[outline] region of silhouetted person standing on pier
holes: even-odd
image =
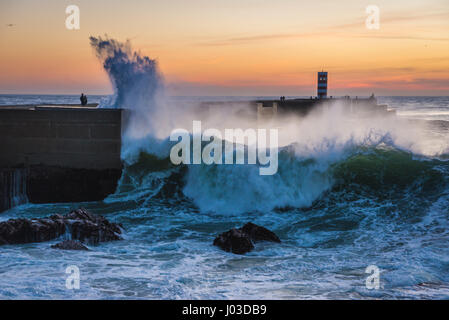
[[[83,95],[85,94],[83,92],[80,97],[81,105],[85,106],[86,104],[87,106],[87,96]]]

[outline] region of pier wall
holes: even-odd
[[[26,203],[28,201],[26,191],[27,181],[27,170],[23,168],[22,169],[0,169],[0,212],[7,210],[15,206]]]
[[[121,174],[122,164],[120,157],[121,147],[122,109],[114,109],[80,108],[68,107],[43,107],[33,106],[17,107],[0,107],[0,167],[4,170],[22,168],[26,174],[26,193],[30,202],[38,203],[49,202],[72,202],[100,200],[114,192]]]

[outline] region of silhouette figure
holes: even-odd
[[[80,97],[81,105],[87,105],[87,96],[82,93]]]

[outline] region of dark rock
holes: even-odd
[[[228,231],[221,234],[214,239],[213,245],[217,246],[225,251],[230,252],[237,254],[243,254],[251,251],[254,247],[253,243],[261,241],[281,242],[278,236],[269,230],[263,227],[256,225],[252,223],[246,223],[242,228],[236,229],[234,228]]]
[[[240,229],[245,233],[248,234],[251,240],[255,242],[262,241],[267,241],[276,242],[280,243],[281,241],[277,235],[271,231],[261,226],[256,225],[250,222],[246,224]]]
[[[90,250],[79,241],[75,240],[66,240],[64,241],[51,246],[51,248],[55,249],[68,250],[84,250],[86,251]]]
[[[32,220],[20,218],[18,219],[12,219],[0,223],[0,244],[21,244],[33,242],[40,242],[52,240],[64,234],[66,229],[63,220],[39,219],[32,219]]]
[[[97,244],[97,243],[117,240],[121,240],[121,230],[119,225],[114,223],[110,223],[107,219],[99,215],[94,215],[83,209],[77,209],[79,210],[73,211],[64,217],[70,233],[73,239],[75,239],[93,244]]]
[[[67,232],[71,235],[71,240],[78,240],[92,244],[96,244],[100,242],[118,240],[122,240],[120,225],[110,222],[102,216],[92,214],[82,208],[65,215],[53,215],[47,218],[33,219],[12,219],[0,223],[0,245],[5,244],[22,244],[26,243],[47,241],[55,239]]]
[[[221,234],[214,240],[213,245],[217,246],[225,251],[230,252],[237,254],[243,254],[252,250],[254,246],[249,236],[240,229],[234,228],[230,230]]]

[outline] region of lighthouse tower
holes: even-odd
[[[318,81],[317,92],[317,96],[319,99],[323,99],[327,98],[327,88],[328,74],[329,73],[321,71],[323,72],[318,72]]]

